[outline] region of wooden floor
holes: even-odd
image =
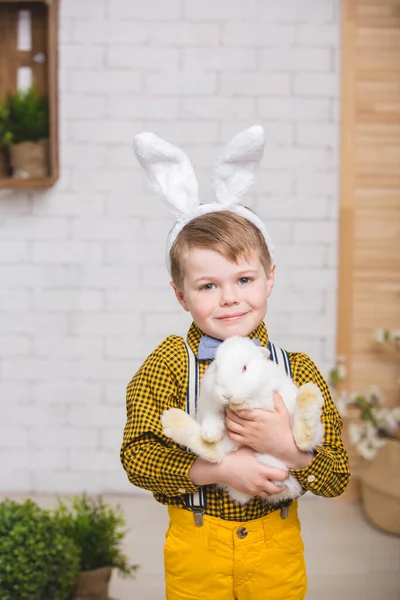
[[[299,505],[305,545],[309,584],[308,600],[400,600],[400,538],[377,531],[366,522],[358,504],[347,504],[340,500],[328,500],[310,496],[303,499]],[[126,548],[133,561],[142,564],[136,580],[122,580],[114,575],[110,589],[113,600],[163,600],[165,596],[164,589],[162,555],[163,539],[167,524],[166,510],[149,496],[105,496],[105,500],[113,504],[120,504],[126,513],[130,531],[126,539]],[[50,507],[54,505],[54,497],[33,497],[41,506]]]

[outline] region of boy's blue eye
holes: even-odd
[[[239,281],[241,284],[245,284],[249,283],[250,279],[249,277],[243,277],[239,279]]]
[[[203,290],[207,290],[205,291],[213,289],[214,285],[215,284],[210,283],[208,284],[202,285],[200,289]]]

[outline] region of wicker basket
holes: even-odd
[[[13,174],[13,178],[18,179],[37,178],[39,179],[48,176],[48,140],[43,140],[36,142],[24,142],[10,145],[10,160]]]
[[[385,446],[381,448],[377,456],[363,471],[360,476],[364,511],[369,522],[377,528],[390,533],[400,535],[400,441],[396,440],[388,440]]]

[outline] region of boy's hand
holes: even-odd
[[[217,483],[222,483],[227,484],[242,492],[251,496],[258,496],[264,498],[274,494],[279,494],[285,487],[276,485],[272,481],[281,482],[288,478],[288,472],[284,470],[265,466],[260,463],[254,456],[252,451],[248,448],[240,448],[238,451],[228,454],[222,462],[218,465],[219,469],[219,475]]]
[[[290,425],[290,416],[286,406],[279,394],[275,392],[274,397],[275,410],[273,412],[257,409],[250,411],[241,411],[235,412],[230,409],[226,410],[226,424],[229,437],[234,441],[247,446],[260,453],[269,454],[281,460],[289,467],[294,469],[303,468],[311,461],[312,455],[300,451],[295,444]]]

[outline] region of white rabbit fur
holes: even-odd
[[[256,345],[249,338],[234,336],[223,342],[217,349],[215,359],[204,374],[199,396],[196,420],[180,409],[170,409],[162,414],[162,422],[165,435],[178,443],[186,446],[202,458],[211,462],[220,462],[229,453],[238,449],[240,444],[231,440],[228,436],[225,424],[225,408],[229,406],[234,410],[250,410],[258,408],[274,412],[273,394],[276,390],[281,395],[290,415],[292,432],[297,445],[301,450],[310,451],[323,442],[323,427],[321,421],[321,411],[324,400],[319,388],[314,383],[307,383],[299,389],[280,367],[269,359],[269,351],[265,348]],[[282,483],[285,487],[281,493],[268,497],[266,502],[277,503],[301,496],[301,486],[290,473],[288,478]],[[265,465],[286,470],[287,466],[280,460],[268,454],[255,453],[256,458]],[[227,485],[220,484],[236,502],[245,504],[251,497]]]

